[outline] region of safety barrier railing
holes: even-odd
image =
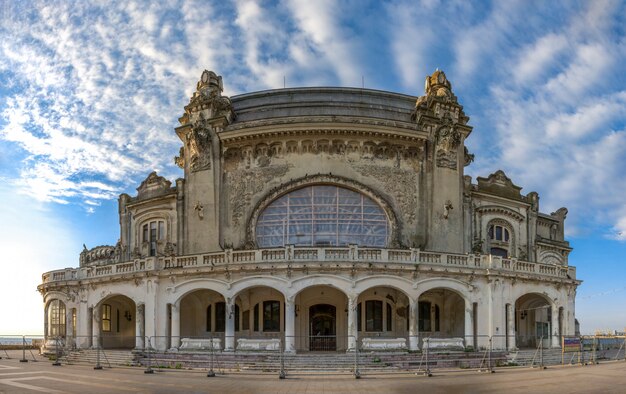
[[[500,367],[538,367],[543,370],[550,365],[593,365],[603,362],[626,361],[626,337],[611,338],[591,336],[565,337],[535,337],[533,346],[520,349],[515,347],[515,342],[531,343],[529,337],[501,335],[485,335],[453,336],[421,334],[417,336],[388,336],[371,333],[355,336],[325,334],[320,335],[286,336],[281,332],[248,336],[241,334],[234,336],[156,336],[135,337],[110,335],[63,337],[0,336],[0,358],[20,358],[21,362],[38,361],[34,351],[39,347],[54,365],[85,363],[93,365],[95,370],[123,365],[133,365],[144,369],[147,374],[166,369],[204,369],[208,378],[219,374],[268,372],[277,374],[281,379],[300,374],[332,371],[351,374],[356,378],[372,373],[407,372],[427,376],[461,370],[493,373]]]

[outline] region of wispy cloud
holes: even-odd
[[[0,88],[0,139],[11,146],[21,161],[13,165],[12,181],[24,192],[46,202],[77,203],[85,209],[97,209],[99,202],[131,189],[153,168],[173,177],[180,174],[171,159],[180,144],[172,130],[204,67],[224,75],[226,94],[296,85],[360,86],[362,74],[367,86],[421,94],[424,77],[438,67],[446,71],[476,130],[467,142],[478,156],[468,172],[482,176],[503,167],[527,191],[540,190],[542,207],[549,210],[568,204],[572,231],[583,228],[584,215],[591,215],[608,234],[617,234],[626,227],[626,207],[615,197],[626,193],[626,186],[618,178],[626,169],[622,146],[626,120],[626,79],[621,71],[626,60],[625,5],[619,1],[597,1],[588,3],[507,1],[477,3],[433,0],[392,2],[382,5],[374,1],[320,1],[286,0],[276,3],[247,0],[215,2],[173,0],[157,3],[131,1],[100,6],[91,2],[23,5],[15,2],[5,7],[0,31],[0,77],[6,82]],[[607,193],[587,193],[589,183]]]

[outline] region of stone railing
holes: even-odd
[[[417,266],[423,265],[431,267],[436,266],[477,270],[496,270],[502,273],[518,273],[569,279],[576,279],[576,267],[545,264],[518,260],[489,255],[457,254],[422,251],[418,249],[392,249],[362,248],[357,246],[316,248],[287,246],[283,248],[248,250],[227,250],[219,252],[171,257],[153,257],[109,265],[52,271],[42,275],[43,283],[86,279],[135,273],[160,269],[171,270],[190,268],[215,267],[234,264],[242,265],[283,263],[287,264],[318,263],[354,263],[395,264]]]
[[[61,270],[47,272],[42,275],[42,283],[46,283],[64,281],[80,280],[93,278],[104,277],[121,274],[129,274],[143,272],[153,270],[155,266],[155,257],[107,265],[90,267],[90,266],[75,269],[69,268]]]

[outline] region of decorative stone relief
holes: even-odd
[[[206,121],[202,120],[197,122],[192,126],[192,130],[186,135],[186,143],[189,150],[190,170],[193,172],[210,169],[211,167],[211,151],[212,147],[211,140],[211,127]]]
[[[229,193],[232,223],[238,227],[241,223],[247,208],[251,205],[252,198],[263,190],[273,179],[283,177],[289,170],[289,165],[277,165],[260,168],[236,170],[228,174]]]
[[[177,156],[174,158],[174,162],[179,168],[184,169],[185,163],[184,153],[185,153],[184,147],[181,147],[179,151],[179,156]]]
[[[183,115],[179,120],[182,124],[187,124],[196,112],[208,110],[208,118],[225,118],[228,124],[234,117],[234,113],[231,100],[228,97],[220,95],[223,90],[222,76],[217,76],[213,71],[205,70],[202,74],[200,81],[198,81],[196,91],[190,100],[190,102],[185,108],[185,113],[187,116]]]
[[[470,153],[467,147],[464,147],[464,166],[467,166],[473,162],[475,158],[475,155]]]
[[[159,195],[164,194],[170,191],[171,182],[165,178],[157,175],[156,171],[152,171],[148,176],[140,185],[137,189],[137,198],[140,199],[150,198]]]
[[[353,168],[364,176],[373,177],[382,184],[382,189],[392,196],[400,209],[401,215],[405,223],[410,223],[416,221],[416,215],[413,207],[417,207],[417,198],[415,185],[418,183],[417,176],[414,171],[366,164],[354,164]]]
[[[461,142],[461,135],[454,125],[449,124],[441,127],[437,132],[436,137],[436,163],[438,167],[457,169],[457,149]]]

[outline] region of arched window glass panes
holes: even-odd
[[[65,313],[66,315],[65,305],[62,301],[58,300],[52,300],[49,306],[48,315],[49,322],[48,320],[48,335],[53,336],[65,336],[66,332],[66,320]]]
[[[382,208],[371,199],[357,192],[336,186],[326,185],[317,185],[298,189],[280,197],[263,210],[256,224],[256,238],[258,247],[279,247],[291,244],[299,246],[333,246],[355,244],[362,246],[386,247],[389,235],[389,225],[387,217]]]

